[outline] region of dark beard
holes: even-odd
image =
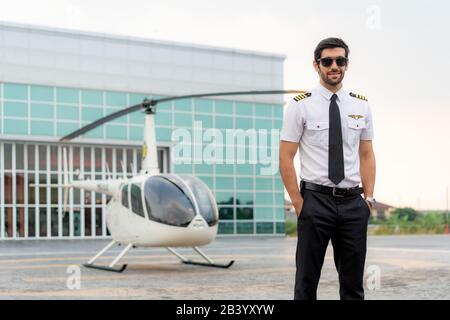
[[[344,77],[344,73],[341,72],[339,79],[335,81],[328,79],[326,74],[325,74],[320,71],[320,73],[319,73],[322,80],[327,84],[331,86],[335,86],[339,85],[342,81]]]

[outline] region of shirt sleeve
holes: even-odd
[[[304,116],[302,110],[302,103],[292,100],[288,106],[284,114],[283,121],[282,130],[280,136],[280,140],[292,142],[299,142],[301,137],[303,133],[303,128]]]
[[[373,123],[372,118],[372,114],[371,109],[368,103],[367,104],[367,115],[365,121],[366,127],[362,130],[360,138],[362,140],[373,140],[374,136]]]

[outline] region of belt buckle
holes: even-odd
[[[341,193],[341,194],[335,192],[339,189],[337,187],[333,187],[332,191],[332,195],[335,197],[345,197],[346,192],[346,190],[344,194]]]

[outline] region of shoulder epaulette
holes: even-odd
[[[368,101],[368,99],[364,96],[357,94],[351,93],[350,91],[349,95],[350,93],[350,96],[366,101]]]
[[[311,93],[309,92],[305,92],[307,93],[300,94],[296,96],[293,98],[295,101],[299,101],[303,99],[311,96]]]

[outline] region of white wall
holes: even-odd
[[[81,32],[8,23],[0,23],[0,81],[21,83],[134,92],[152,93],[163,95],[176,95],[212,92],[246,90],[283,89],[283,68],[284,56],[194,45],[149,40],[145,39]],[[283,96],[265,95],[263,96],[241,96],[239,100],[257,101],[271,103],[283,103]]]

